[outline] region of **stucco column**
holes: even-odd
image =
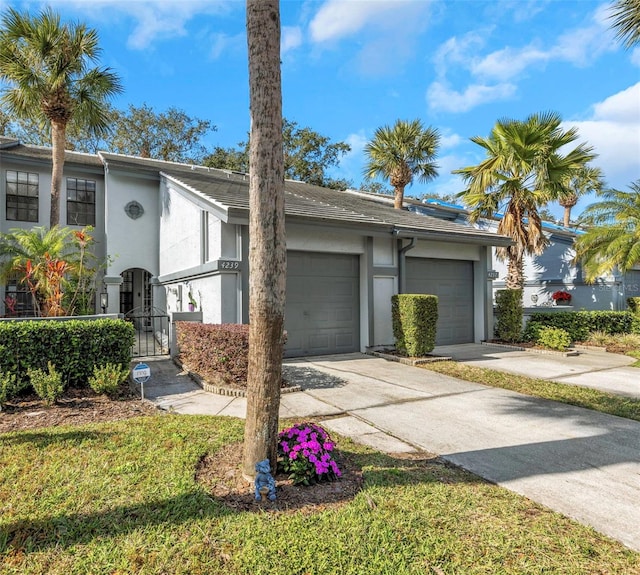
[[[120,287],[123,281],[121,276],[104,276],[103,282],[106,289],[106,293],[108,294],[108,302],[107,313],[111,313],[116,314],[120,313]]]

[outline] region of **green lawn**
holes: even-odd
[[[538,379],[516,374],[468,365],[451,361],[444,361],[422,364],[419,367],[468,381],[506,389],[533,396],[578,406],[609,414],[640,421],[640,400],[606,393],[595,389],[559,383],[543,379]]]
[[[200,457],[242,437],[243,421],[229,418],[161,415],[111,423],[11,433],[0,436],[0,574],[217,574],[285,575],[384,574],[588,574],[640,574],[640,555],[584,527],[506,490],[436,462],[398,460],[339,439],[339,448],[364,467],[365,489],[344,506],[323,511],[278,513],[232,511],[211,497],[193,478]]]

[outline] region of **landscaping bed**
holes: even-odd
[[[154,415],[158,410],[150,403],[141,401],[139,396],[129,389],[127,385],[123,385],[117,397],[113,400],[103,395],[96,394],[89,388],[68,388],[61,399],[54,405],[48,406],[34,393],[9,400],[0,413],[0,433],[12,431],[21,431],[39,428],[64,425],[79,425],[90,423],[121,420],[144,415]]]

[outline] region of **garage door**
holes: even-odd
[[[406,258],[406,292],[438,295],[438,317],[436,341],[436,345],[443,345],[474,342],[473,273],[473,261]]]
[[[360,350],[359,323],[359,263],[358,256],[350,255],[297,252],[288,252],[286,297],[285,328],[288,334],[285,355],[289,357],[355,352]]]

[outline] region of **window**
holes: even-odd
[[[5,317],[31,317],[36,315],[33,299],[32,295],[26,285],[13,276],[8,279],[5,288],[5,296],[4,301]]]
[[[67,178],[67,225],[95,226],[95,205],[96,185],[96,181],[73,178]]]
[[[6,214],[7,220],[11,220],[33,222],[38,222],[39,215],[38,211],[39,205],[39,183],[38,174],[18,171],[7,170],[6,175]]]

